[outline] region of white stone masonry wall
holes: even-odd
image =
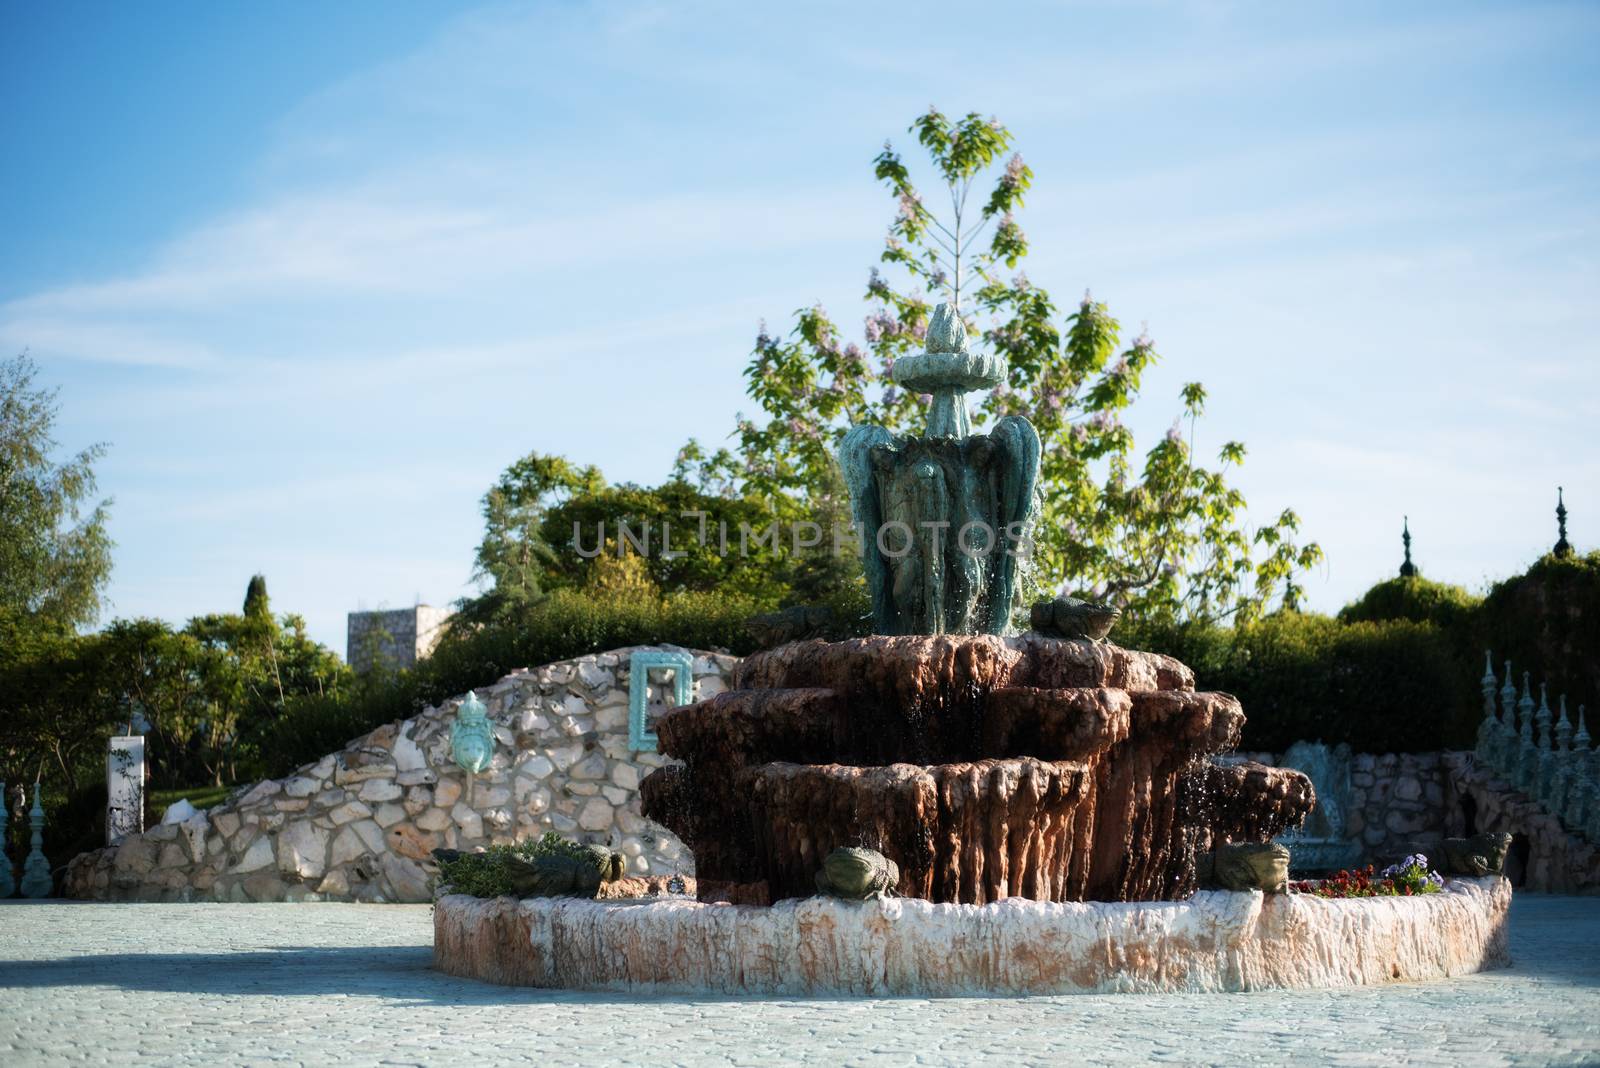
[[[103,900],[300,900],[427,901],[431,895],[428,855],[439,846],[464,849],[524,840],[552,830],[578,841],[604,843],[625,854],[630,875],[693,873],[693,856],[673,835],[640,815],[639,781],[668,758],[629,748],[628,707],[630,648],[514,672],[480,691],[498,746],[490,767],[469,781],[451,759],[449,737],[460,697],[404,721],[385,725],[286,778],[258,783],[182,823],[165,825],[74,859],[66,879],[67,896]],[[694,700],[723,691],[737,658],[696,651]]]

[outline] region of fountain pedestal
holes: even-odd
[[[1264,841],[1299,822],[1314,800],[1309,781],[1297,771],[1255,765],[1217,766],[1207,758],[1235,747],[1245,718],[1236,699],[1227,694],[1195,692],[1191,671],[1171,658],[1101,643],[1028,634],[876,637],[842,642],[800,641],[748,658],[735,673],[732,690],[665,714],[656,726],[661,750],[685,763],[653,772],[642,784],[644,814],[671,829],[694,851],[701,899],[761,903],[811,895],[823,859],[838,846],[865,846],[888,855],[900,868],[899,894],[938,902],[982,904],[1019,896],[1044,901],[1177,899],[1196,890],[1196,858],[1219,841]]]

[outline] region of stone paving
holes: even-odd
[[[431,923],[428,906],[0,903],[0,1065],[474,1065],[749,1065],[823,1063],[837,1065],[1034,1064],[1600,1065],[1600,899],[1519,895],[1512,908],[1512,969],[1448,981],[1340,991],[1205,995],[863,1000],[652,998],[502,988],[441,976],[431,970]]]

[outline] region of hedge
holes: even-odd
[[[1462,672],[1451,638],[1438,625],[1401,620],[1349,623],[1317,614],[1283,613],[1247,626],[1232,628],[1197,626],[1144,629],[1133,623],[1112,633],[1113,641],[1174,655],[1195,670],[1199,688],[1232,693],[1241,700],[1247,718],[1242,745],[1243,749],[1280,752],[1298,740],[1320,740],[1329,744],[1347,743],[1357,752],[1414,752],[1471,746],[1480,716],[1471,677]]]

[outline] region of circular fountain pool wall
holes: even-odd
[[[708,904],[682,899],[619,901],[445,897],[435,910],[435,965],[447,973],[510,985],[613,991],[781,995],[922,995],[1207,992],[1344,987],[1457,976],[1509,963],[1505,922],[1512,891],[1499,877],[1451,881],[1440,893],[1408,898],[1324,899],[1311,896],[1205,890],[1182,902],[1052,903],[1014,898],[982,906],[938,904],[916,898],[854,903],[823,897],[783,901],[771,907]]]

